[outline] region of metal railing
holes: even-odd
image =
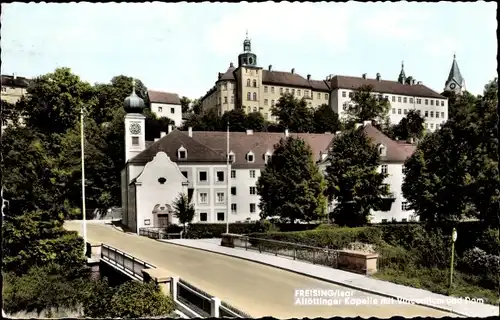
[[[134,257],[120,250],[105,244],[101,244],[101,259],[116,267],[127,274],[136,279],[143,281],[142,269],[150,268],[157,268],[155,266],[144,261],[140,259]]]
[[[168,233],[166,228],[158,227],[149,227],[145,228],[139,228],[139,235],[158,240],[161,239],[182,239],[183,231],[182,231],[178,233]]]
[[[235,241],[235,247],[243,248],[246,250],[258,251],[260,253],[268,253],[273,254],[276,256],[282,256],[312,263],[326,266],[334,268],[338,268],[338,250],[316,247],[281,241],[243,236],[239,241]]]
[[[250,318],[252,317],[248,314],[238,309],[223,301],[221,301],[219,308],[219,317],[222,318]]]

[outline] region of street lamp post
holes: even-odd
[[[231,178],[231,166],[229,157],[230,149],[229,143],[230,133],[229,122],[228,120],[227,129],[227,156],[226,154],[227,160],[227,171],[226,175],[227,183],[227,198],[226,196],[227,201],[226,226],[226,233],[229,233],[229,217],[231,210],[231,186],[230,182]]]
[[[80,124],[81,146],[81,161],[82,183],[82,210],[83,228],[84,250],[84,254],[87,254],[87,241],[86,218],[86,212],[85,189],[85,174],[84,167],[85,169],[84,162],[84,111],[83,107],[81,108],[80,117],[81,126]]]
[[[453,228],[452,235],[452,242],[451,255],[450,274],[449,289],[451,293],[453,277],[454,259],[454,247],[457,237],[457,233],[456,228]]]

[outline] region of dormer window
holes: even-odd
[[[231,151],[228,156],[228,159],[230,163],[234,163],[235,159],[235,155],[234,152]]]
[[[379,154],[381,157],[385,157],[386,155],[386,147],[382,144],[380,145],[379,146]]]
[[[182,145],[178,150],[177,152],[178,158],[179,159],[187,159],[187,151]]]
[[[264,159],[266,164],[271,160],[271,156],[272,156],[270,152],[268,151],[267,151],[264,156]]]
[[[248,154],[247,152],[246,160],[247,158],[247,162],[254,162],[255,158],[254,160],[254,155],[252,151],[251,150]]]

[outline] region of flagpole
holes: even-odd
[[[231,169],[229,153],[230,153],[229,139],[230,133],[229,126],[229,122],[228,120],[227,127],[227,178],[227,204],[226,225],[226,233],[229,233],[229,215],[231,211],[231,186],[230,182],[231,178]]]
[[[86,254],[87,245],[86,214],[85,188],[85,174],[84,167],[85,169],[84,162],[84,115],[83,106],[81,109],[81,115],[80,119],[81,123],[80,127],[81,141],[81,161],[82,183],[82,210],[83,228],[84,250],[84,254]]]

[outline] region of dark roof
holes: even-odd
[[[384,134],[371,124],[369,124],[364,126],[364,131],[367,136],[371,138],[374,143],[379,144],[383,144],[386,148],[386,156],[381,157],[381,162],[404,162],[407,158],[411,156],[415,150],[415,146],[407,144],[401,144],[396,141],[391,139]]]
[[[304,78],[298,74],[289,72],[276,71],[262,70],[262,84],[269,84],[289,86],[308,88],[312,88],[311,87],[310,83]]]
[[[157,103],[170,104],[181,105],[180,98],[178,94],[151,90],[148,90],[148,96],[151,103]]]
[[[327,92],[331,91],[330,85],[329,85],[328,81],[322,80],[309,80],[309,82],[313,90],[318,91],[323,91]]]
[[[372,85],[374,92],[413,96],[435,98],[446,99],[446,98],[433,90],[421,84],[410,85],[408,84],[402,84],[396,81],[369,79],[365,79],[360,77],[342,76],[335,76],[331,79],[331,83],[330,85],[331,89],[346,89],[355,90],[364,85]]]
[[[454,81],[459,85],[461,86],[462,85],[464,81],[457,63],[455,56],[454,57],[451,69],[447,80],[446,83],[447,84],[452,81]]]
[[[226,72],[225,73],[221,73],[222,75],[220,79],[217,81],[228,81],[235,80],[234,74],[233,73],[235,69],[235,68],[233,64],[234,63],[230,63],[230,65]]]
[[[32,80],[24,77],[15,76],[11,75],[1,75],[1,85],[3,86],[16,87],[23,88],[27,88],[29,84]]]
[[[143,165],[151,161],[158,152],[163,151],[169,156],[172,161],[177,162],[189,163],[204,162],[226,162],[225,156],[216,152],[201,144],[184,133],[178,130],[173,130],[173,131],[151,145],[146,149],[133,158],[129,160],[129,163]],[[178,159],[177,151],[182,145],[187,151],[187,159],[185,160]]]

